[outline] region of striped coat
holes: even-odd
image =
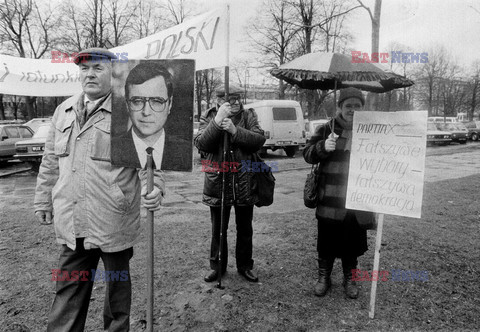
[[[349,165],[350,151],[345,149],[348,143],[348,138],[351,134],[350,130],[345,129],[346,125],[345,121],[337,116],[334,128],[335,133],[339,136],[337,140],[336,149],[330,153],[325,150],[325,141],[331,133],[332,119],[330,122],[316,128],[315,132],[311,139],[303,151],[303,155],[306,162],[312,164],[320,163],[321,167],[319,189],[320,193],[320,200],[316,210],[316,216],[318,220],[333,221],[341,221],[345,218],[347,211],[345,207]],[[373,213],[362,211],[354,211],[359,224],[368,224],[372,222],[374,217]]]

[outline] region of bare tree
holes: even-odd
[[[109,48],[129,42],[132,37],[132,14],[135,10],[137,3],[132,3],[125,0],[85,0],[81,5],[73,0],[69,0],[63,3],[62,9],[63,17],[62,25],[65,30],[64,37],[62,41],[61,50],[72,52],[77,52],[82,49],[92,47],[102,47]]]
[[[419,70],[416,74],[416,91],[418,91],[419,99],[429,110],[429,115],[455,116],[461,112],[472,113],[472,102],[476,105],[476,96],[469,97],[474,90],[476,95],[475,78],[472,85],[471,79],[466,77],[465,71],[458,65],[453,57],[447,51],[444,47],[438,46],[428,52],[428,62],[420,66]]]
[[[381,10],[382,0],[375,0],[374,12],[372,13],[371,9],[363,4],[361,0],[357,0],[360,5],[367,11],[370,17],[372,25],[372,37],[371,35],[372,42],[371,49],[371,53],[378,53],[379,51],[380,26],[380,22]]]
[[[106,15],[105,0],[85,0],[85,13],[84,20],[85,24],[84,29],[88,32],[89,42],[89,47],[111,47],[107,41],[108,40],[107,23]]]
[[[390,69],[394,72],[402,75],[406,77],[412,77],[415,73],[415,66],[419,65],[416,63],[411,63],[406,61],[398,62],[390,61]],[[397,98],[397,105],[393,105],[393,110],[408,110],[412,108],[413,96],[413,91],[415,90],[411,87],[403,88],[402,91],[401,100]],[[411,48],[403,44],[396,42],[391,42],[384,52],[396,52],[405,53],[412,52]],[[391,110],[390,109],[390,104],[391,99],[394,94],[400,94],[395,90],[386,93],[389,99],[389,102],[387,106],[387,111]]]
[[[136,38],[140,39],[157,32],[161,30],[161,18],[162,16],[159,12],[159,8],[154,1],[150,0],[138,0],[135,12],[133,14],[134,19],[132,23],[132,27],[134,35]]]
[[[58,21],[58,17],[52,9],[48,6],[40,7],[34,0],[4,0],[0,5],[0,39],[2,43],[3,52],[25,58],[41,58],[57,43],[57,38],[55,34]],[[25,97],[27,113],[29,118],[35,117],[35,97]]]
[[[195,76],[196,84],[196,91],[197,113],[199,119],[202,111],[202,100],[206,102],[207,109],[211,107],[213,99],[213,95],[216,89],[222,85],[222,74],[219,70],[213,69],[208,69],[197,71]]]
[[[371,39],[372,40],[371,47],[371,55],[374,53],[378,53],[379,51],[380,28],[380,24],[381,8],[382,0],[375,0],[374,12],[372,13],[371,9],[363,4],[361,0],[357,0],[360,5],[367,11],[370,17],[372,26]],[[373,94],[373,98],[367,99],[372,102],[369,106],[370,109],[378,110],[379,106],[378,99],[378,94]]]
[[[302,54],[310,53],[314,51],[315,45],[319,51],[328,51],[335,50],[336,42],[348,36],[345,32],[343,25],[346,15],[360,6],[353,6],[349,1],[331,0],[326,1],[300,0],[295,0],[290,2],[295,9],[297,13],[294,24],[301,33],[296,36],[300,37],[300,45],[303,51]]]
[[[63,17],[61,26],[63,27],[64,33],[61,41],[60,46],[63,51],[70,52],[77,52],[82,49],[86,48],[88,44],[87,39],[86,31],[84,29],[84,24],[83,20],[84,14],[82,10],[75,4],[73,0],[68,0],[70,1],[64,2],[61,8],[62,16]]]
[[[438,46],[428,52],[428,62],[420,66],[419,70],[416,74],[416,79],[419,92],[419,100],[427,107],[429,116],[437,114],[439,110],[440,90],[440,85],[442,81],[446,76],[449,64],[449,57],[450,57],[445,48]]]
[[[61,9],[63,15],[62,24],[64,28],[64,33],[62,43],[59,47],[60,50],[66,52],[78,52],[79,50],[91,47],[111,47],[112,45],[107,41],[109,33],[107,31],[108,18],[104,0],[86,0],[81,4],[74,0],[63,1]]]
[[[196,5],[192,0],[166,0],[161,4],[154,0],[137,0],[134,11],[132,14],[133,19],[131,23],[132,27],[132,31],[135,38],[140,39],[175,25],[181,24],[195,13]]]
[[[297,49],[301,51],[295,55],[298,56],[313,52],[315,47],[319,51],[327,51],[334,50],[338,41],[349,39],[343,28],[343,23],[347,14],[360,6],[353,6],[347,1],[332,0],[319,2],[311,0],[295,0],[289,2],[297,13],[294,18],[293,24],[296,28],[296,39],[299,46]],[[316,117],[322,107],[324,101],[329,94],[325,91],[318,93],[311,91],[305,91],[307,104],[307,108],[309,115]]]
[[[480,84],[480,60],[479,62],[478,60],[473,63],[472,67],[473,75],[471,79],[472,79],[470,84],[471,96],[470,108],[467,114],[468,114],[468,118],[469,120],[473,120],[475,111],[478,104],[478,102],[477,95],[479,90]]]
[[[56,41],[55,31],[54,27],[58,24],[58,18],[50,7],[44,7],[42,11],[34,0],[5,0],[0,6],[0,40],[2,40],[2,48],[8,53],[20,56],[20,57],[39,58],[43,57],[48,50],[53,46]]]
[[[296,33],[295,28],[292,22],[294,12],[288,1],[284,0],[278,1],[265,1],[262,7],[266,9],[259,13],[247,30],[247,34],[250,40],[251,47],[254,52],[260,56],[259,60],[266,68],[272,68],[280,65],[286,62],[291,58],[291,54],[295,52],[291,47],[293,39]],[[284,98],[285,91],[286,87],[282,79],[279,86],[280,99]]]
[[[351,36],[344,28],[344,23],[349,12],[356,8],[351,6],[348,2],[344,1],[340,2],[333,1],[329,2],[325,1],[321,3],[320,9],[322,17],[331,19],[324,20],[324,24],[319,24],[319,29],[323,32],[322,36],[325,41],[323,44],[326,52],[334,52],[343,44],[351,40]]]
[[[177,25],[182,23],[189,17],[190,17],[193,12],[193,4],[188,0],[166,0],[166,4],[162,7],[165,9],[171,14],[167,17],[167,21],[172,25]]]
[[[120,1],[116,0],[109,0],[106,7],[107,16],[109,20],[109,26],[111,27],[112,33],[109,43],[113,46],[118,46],[123,44],[127,42],[132,29],[132,25],[133,15],[132,15],[136,10],[139,3],[131,2],[127,0]]]

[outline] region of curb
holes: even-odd
[[[32,169],[30,168],[21,168],[19,169],[8,171],[4,173],[0,173],[0,178],[9,176],[15,174],[16,174],[24,172],[29,171]]]

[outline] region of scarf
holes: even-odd
[[[88,111],[86,106],[84,102],[85,93],[83,91],[77,102],[76,112],[77,120],[79,124],[80,128],[82,128],[87,121],[91,117],[98,111],[104,102],[109,96],[112,92],[110,90],[105,96],[98,100],[98,102],[96,103],[94,108],[89,111]]]
[[[342,128],[342,131],[340,137],[346,139],[345,145],[344,147],[344,151],[351,151],[352,138],[352,134],[353,122],[347,122],[341,115],[341,113],[338,113],[335,118],[335,122]]]

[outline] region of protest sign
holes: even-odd
[[[196,61],[196,70],[228,66],[228,47],[226,31],[228,19],[226,6],[221,7],[193,18],[180,24],[125,45],[109,49],[118,57],[117,63],[124,63],[129,60],[140,59],[191,59]],[[78,72],[78,68],[73,62],[74,57],[77,53],[68,54],[57,51],[52,51],[52,59],[33,59],[16,57],[0,54],[0,93],[13,95],[28,96],[66,96],[73,95],[81,90],[80,78]]]
[[[355,113],[352,134],[352,149],[351,153],[346,202],[346,208],[351,209],[411,217],[420,218],[421,214],[426,144],[427,112],[406,111],[402,112],[377,112],[365,111]]]
[[[191,171],[193,163],[192,159],[193,153],[193,117],[192,113],[194,94],[194,84],[195,64],[194,60],[182,60],[129,60],[123,63],[114,63],[112,77],[112,117],[111,140],[111,160],[113,165],[126,167],[145,168],[147,158],[146,153],[146,147],[154,148],[152,153],[155,168],[164,170]]]

